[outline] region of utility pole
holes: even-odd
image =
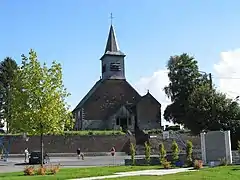
[[[215,118],[215,113],[214,104],[215,106],[214,101],[214,93],[213,88],[212,75],[213,74],[209,73],[209,81],[211,92],[212,99],[211,104],[211,110],[212,118],[212,122],[214,122]]]
[[[40,134],[41,132],[40,137],[40,145],[41,159],[41,167],[43,167],[44,162],[43,164],[44,158],[44,149],[43,134],[43,125],[41,121],[40,123],[40,132],[41,130]]]

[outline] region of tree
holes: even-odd
[[[168,71],[169,83],[164,89],[166,95],[171,99],[172,103],[168,105],[164,112],[164,118],[168,121],[184,125],[186,128],[190,129],[192,133],[199,134],[203,130],[231,130],[231,135],[232,143],[234,150],[236,147],[237,137],[240,137],[240,109],[239,104],[235,101],[226,97],[226,95],[217,91],[215,87],[212,84],[211,80],[206,73],[201,73],[198,68],[197,61],[192,57],[186,54],[183,54],[179,56],[172,56],[169,60],[167,66]]]
[[[75,119],[73,117],[72,112],[68,112],[68,118],[63,122],[65,122],[64,127],[64,131],[72,131],[74,127]]]
[[[163,164],[166,160],[166,151],[163,143],[162,142],[159,146],[159,155],[160,163]]]
[[[185,122],[185,126],[190,129],[194,134],[198,134],[203,130],[229,130],[233,133],[237,132],[237,127],[239,127],[240,121],[239,122],[240,116],[240,109],[238,104],[234,101],[226,97],[226,95],[215,90],[211,90],[210,88],[206,86],[201,86],[196,88],[190,96],[188,100],[189,104],[186,121]],[[214,116],[212,116],[212,108],[214,111]]]
[[[134,166],[135,165],[135,161],[136,149],[135,145],[132,143],[130,143],[130,150],[132,165]]]
[[[186,144],[186,151],[187,161],[188,165],[191,165],[193,161],[192,160],[193,147],[192,142],[188,140]]]
[[[15,98],[12,104],[14,118],[13,121],[13,125],[17,132],[23,132],[31,134],[42,134],[63,132],[64,128],[65,122],[69,120],[68,107],[65,101],[66,98],[69,94],[64,87],[62,79],[62,69],[60,63],[53,62],[49,69],[44,62],[43,67],[39,61],[38,61],[36,52],[30,49],[29,56],[22,55],[22,63],[18,71],[18,75],[15,79],[16,86],[13,91]]]
[[[13,98],[12,89],[13,89],[15,85],[14,83],[14,79],[16,76],[18,67],[16,61],[9,57],[6,57],[0,64],[0,122],[2,119],[5,123],[6,122],[7,129],[7,133],[9,133],[10,130],[11,132],[11,116],[12,112],[11,105],[12,102],[14,97]]]
[[[148,165],[150,164],[151,158],[151,148],[149,143],[147,142],[146,141],[144,145],[145,149],[145,159]]]
[[[165,94],[171,99],[172,103],[172,104],[168,105],[164,113],[164,117],[167,121],[171,121],[175,123],[182,124],[184,124],[186,116],[187,106],[188,108],[188,102],[187,100],[195,88],[197,83],[198,85],[202,76],[199,72],[197,62],[195,59],[187,54],[183,54],[179,56],[174,56],[170,57],[170,58],[167,65],[168,72],[168,76],[170,81],[169,85],[164,88]]]
[[[179,150],[178,145],[175,140],[172,142],[171,151],[172,149],[172,155],[173,163],[176,163],[179,159]]]

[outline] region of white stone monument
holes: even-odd
[[[218,164],[221,159],[223,160],[224,159],[226,160],[228,164],[232,164],[232,155],[231,148],[230,131],[212,131],[205,133],[201,133],[201,145],[202,159],[204,164],[208,164],[214,162],[214,164]]]

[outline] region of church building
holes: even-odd
[[[125,54],[121,52],[117,43],[113,26],[111,25],[104,54],[100,59],[102,72],[101,79],[96,82],[95,84],[75,108],[73,112],[75,120],[75,130],[119,130],[117,129],[129,130],[133,132],[136,126],[141,130],[158,129],[161,127],[161,104],[151,95],[149,91],[142,97],[128,82],[125,76]]]

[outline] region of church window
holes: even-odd
[[[106,72],[106,66],[105,63],[102,67],[102,73]]]
[[[111,63],[110,66],[110,70],[113,71],[121,71],[121,67],[120,63]]]

